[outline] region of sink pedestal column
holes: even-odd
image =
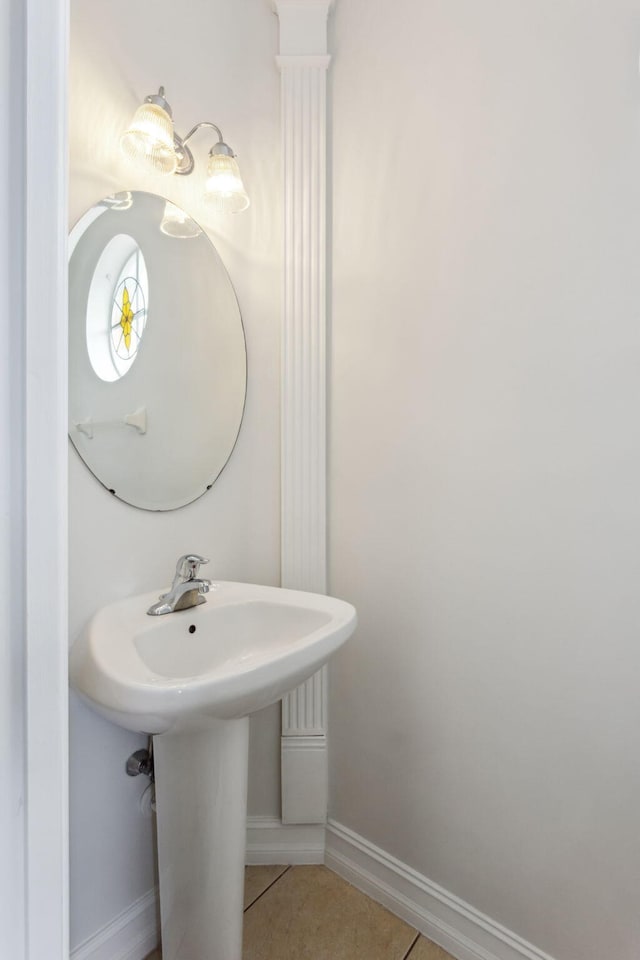
[[[154,743],[160,897],[163,960],[241,960],[245,856],[249,718],[228,721],[212,720],[207,730],[155,736]]]

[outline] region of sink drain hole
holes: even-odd
[[[188,631],[188,632],[192,634],[195,633],[196,629],[196,626],[192,624],[192,625],[189,626]]]

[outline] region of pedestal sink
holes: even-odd
[[[70,681],[93,708],[109,720],[128,729],[154,735],[154,747],[163,960],[241,960],[249,714],[271,704],[316,672],[353,632],[357,617],[353,606],[328,596],[250,584],[215,582],[205,604],[159,617],[147,617],[146,611],[161,591],[133,597],[101,609],[71,648]]]

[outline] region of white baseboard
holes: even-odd
[[[553,958],[349,829],[334,821],[327,824],[285,825],[278,818],[248,817],[246,864],[324,864],[442,947],[458,960],[553,960]],[[143,960],[158,945],[158,892],[154,888],[103,928],[72,951],[70,960]]]
[[[324,860],[325,838],[325,824],[293,825],[284,825],[278,818],[258,817],[249,817],[247,823],[247,845],[245,862],[250,865],[269,864],[322,864]]]
[[[543,952],[357,834],[331,819],[327,825],[325,862],[328,867],[442,947],[458,960],[554,960]]]
[[[155,949],[159,942],[158,911],[158,891],[155,887],[134,903],[104,927],[77,947],[71,953],[70,960],[143,960]]]

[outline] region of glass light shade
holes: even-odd
[[[159,105],[152,103],[144,103],[138,108],[128,129],[120,138],[120,146],[124,156],[158,173],[173,174],[178,164],[174,145],[173,122],[168,113]]]
[[[209,156],[207,172],[207,177],[203,199],[208,206],[224,213],[231,212],[236,213],[244,211],[248,207],[250,202],[242,181],[238,165],[235,157],[220,153],[214,153]]]
[[[191,238],[199,236],[202,232],[200,226],[189,216],[185,212],[170,201],[166,202],[162,221],[160,225],[160,230],[166,235],[175,238]]]

